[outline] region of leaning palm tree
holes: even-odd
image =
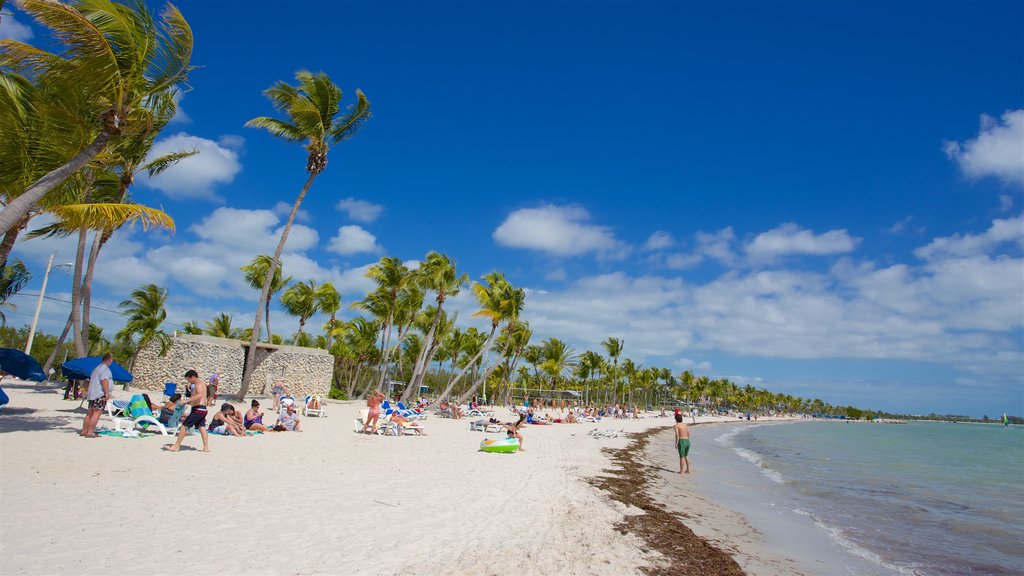
[[[443,307],[447,298],[458,295],[462,288],[468,286],[468,274],[457,275],[455,261],[446,255],[435,252],[430,252],[420,267],[417,278],[422,288],[434,292],[437,303],[431,325],[426,334],[422,350],[413,367],[413,374],[401,397],[406,402],[414,391],[418,392],[437,347],[432,345],[438,325],[443,317],[444,313]]]
[[[130,298],[121,302],[119,306],[128,318],[126,325],[117,333],[116,338],[130,347],[134,349],[129,365],[129,370],[131,370],[140,351],[150,343],[154,341],[158,342],[161,348],[160,355],[164,354],[170,345],[170,336],[159,328],[166,318],[165,306],[167,298],[167,290],[159,287],[154,284],[147,284],[133,291]]]
[[[261,290],[268,273],[272,259],[271,255],[259,254],[251,262],[240,269],[245,273],[245,278],[248,284],[257,290]],[[293,277],[282,278],[283,263],[279,262],[274,273],[264,308],[267,333],[267,343],[272,342],[272,334],[270,324],[270,306],[274,294],[284,289],[291,281]]]
[[[272,134],[291,142],[306,142],[307,157],[306,166],[308,177],[291,210],[265,278],[253,326],[249,349],[255,350],[261,327],[261,313],[268,299],[275,272],[299,207],[317,175],[325,169],[330,146],[355,135],[370,117],[370,105],[361,91],[356,90],[357,102],[347,113],[339,115],[342,92],[326,74],[301,71],[296,74],[297,87],[281,82],[264,92],[277,109],[288,117],[288,121],[267,117],[259,117],[251,120],[245,125],[265,129]],[[244,398],[250,384],[256,354],[247,354],[238,398]]]
[[[14,40],[0,40],[0,66],[18,71],[41,82],[81,97],[70,112],[74,114],[86,114],[93,119],[95,135],[89,144],[9,200],[0,217],[0,234],[5,234],[50,192],[91,161],[111,143],[144,125],[137,113],[145,108],[145,102],[153,95],[170,89],[186,80],[193,42],[191,29],[177,8],[169,3],[161,15],[159,23],[155,22],[143,0],[132,0],[126,5],[107,0],[79,0],[72,5],[55,0],[21,0],[20,7],[38,22],[51,30],[64,49],[64,54],[53,54]]]

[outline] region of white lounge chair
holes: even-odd
[[[308,395],[305,399],[305,403],[303,409],[303,416],[309,416],[326,417],[326,414],[322,400],[318,395]],[[309,404],[314,399],[320,407],[319,409],[313,409],[309,408]]]

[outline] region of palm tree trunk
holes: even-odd
[[[272,334],[270,324],[270,297],[269,294],[265,306],[266,328],[268,334],[267,343],[272,345]]]
[[[243,400],[248,392],[250,385],[261,327],[262,312],[269,301],[270,288],[291,228],[300,206],[311,185],[316,177],[317,172],[310,172],[308,179],[299,194],[290,213],[277,247],[268,269],[267,276],[262,287],[260,299],[257,307],[251,336],[249,344],[249,352],[246,357],[241,384],[237,397],[239,401]]]
[[[441,317],[443,303],[439,301],[436,313],[433,321],[424,341],[422,350],[414,366],[413,373],[407,386],[401,397],[402,402],[407,402],[414,389],[418,389],[418,382],[423,379],[423,375],[433,356],[428,352],[432,348],[433,338]]]
[[[16,226],[13,227],[4,234],[2,243],[0,243],[0,269],[5,267],[11,252],[19,234],[27,225],[33,215],[31,213],[27,213],[18,221]]]
[[[88,335],[90,323],[91,303],[91,286],[93,281],[96,263],[98,259],[99,252],[112,235],[113,229],[104,229],[100,234],[95,237],[93,246],[90,252],[86,274],[82,284],[82,327],[83,332],[82,337],[84,341],[88,342]]]
[[[51,191],[72,175],[80,170],[103,150],[112,136],[107,130],[102,130],[88,146],[63,165],[46,174],[33,184],[21,194],[8,203],[0,215],[0,234],[5,234],[10,230]]]
[[[73,310],[69,315],[69,316],[65,326],[54,348],[51,352],[43,366],[44,374],[49,375],[49,372],[53,365],[60,350],[62,349],[67,336],[71,329],[73,324],[72,318]]]
[[[392,302],[392,309],[389,313],[385,326],[386,333],[382,335],[381,360],[379,367],[380,374],[377,386],[377,390],[382,387],[387,375],[387,366],[390,356],[390,345],[393,319],[394,315],[393,307],[396,303]]]
[[[79,229],[79,237],[76,256],[72,290],[72,307],[71,316],[73,328],[72,334],[77,358],[85,357],[87,354],[86,345],[87,337],[82,339],[82,326],[80,312],[81,298],[82,272],[84,265],[84,256],[87,237],[87,230],[84,226]]]
[[[490,376],[500,363],[501,362],[496,361],[484,372],[483,376],[477,379],[468,391],[467,391],[456,400],[457,404],[461,404],[474,395],[479,388]],[[512,338],[507,338],[505,345],[499,357],[500,358],[505,356],[511,343]]]
[[[466,365],[455,378],[450,381],[443,392],[439,395],[429,407],[432,407],[448,397],[457,382],[461,380],[465,375],[484,353],[484,352],[490,348],[491,343],[495,336],[497,329],[497,324],[492,324],[492,329],[490,334],[484,344],[477,353]]]

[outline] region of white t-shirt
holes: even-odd
[[[108,380],[108,389],[112,389],[113,385],[113,380],[111,371],[109,367],[106,363],[102,362],[91,372],[90,378],[90,382],[88,390],[88,400],[95,400],[104,395],[104,390],[101,381]]]

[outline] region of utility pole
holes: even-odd
[[[55,253],[51,253],[48,262],[44,276],[30,330],[24,352],[29,355],[33,343],[34,337],[47,283],[49,274],[53,261]]]

